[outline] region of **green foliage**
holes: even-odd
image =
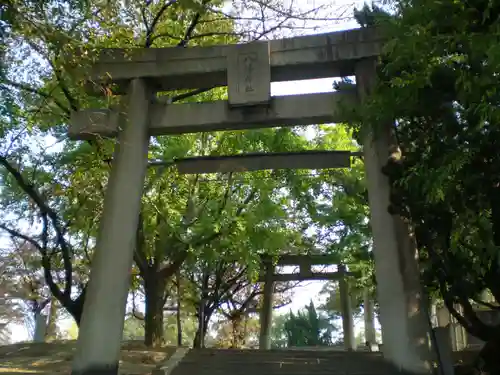
[[[288,340],[285,328],[285,323],[287,322],[289,317],[288,314],[276,314],[273,315],[271,331],[271,348],[286,348],[288,344]]]
[[[26,1],[14,1],[3,16],[8,17],[4,25],[10,33],[3,35],[7,47],[1,57],[5,67],[0,83],[0,94],[3,100],[0,115],[0,132],[3,139],[0,151],[2,189],[0,203],[6,215],[2,219],[2,229],[15,237],[30,241],[42,256],[44,268],[51,267],[45,278],[52,291],[79,321],[84,294],[74,299],[75,292],[84,290],[98,226],[109,169],[108,161],[113,151],[113,142],[104,140],[89,142],[67,142],[65,138],[70,112],[89,107],[100,108],[116,103],[117,98],[112,96],[98,98],[87,95],[83,83],[87,69],[100,49],[110,47],[154,46],[162,47],[175,45],[192,35],[185,33],[191,24],[206,36],[191,42],[203,45],[235,41],[231,34],[233,21],[210,12],[203,15],[203,21],[199,25],[191,23],[201,9],[185,4],[174,4],[166,8],[159,2],[148,3],[133,1],[126,7],[118,2],[100,2],[86,1],[77,6],[75,2],[44,2],[36,6]],[[143,244],[140,254],[157,265],[168,259],[168,252],[175,254],[176,250],[163,241],[154,249],[151,239],[160,228],[153,229],[158,212],[150,206],[158,203],[146,196],[145,201]],[[169,146],[182,139],[178,137],[153,149],[152,153],[159,156],[158,148]],[[198,140],[191,138],[184,142],[185,153]],[[47,150],[46,143],[58,142],[58,147]],[[172,174],[155,177],[152,170],[151,179],[172,178]],[[164,238],[174,237],[178,233],[165,233]],[[187,191],[187,187],[180,185],[179,194]],[[205,230],[212,229],[208,222],[203,222]],[[174,212],[182,206],[172,204]],[[138,32],[144,25],[146,29],[145,34]],[[222,95],[219,89],[213,95]],[[173,155],[185,155],[180,151]],[[151,184],[154,190],[159,184]],[[160,202],[170,204],[174,200]],[[160,213],[166,213],[162,205]]]
[[[40,259],[36,271],[42,272],[49,289],[78,322],[81,314],[89,269],[95,245],[114,145],[114,141],[99,139],[88,142],[69,142],[66,137],[71,112],[86,108],[105,108],[119,103],[119,98],[110,92],[102,96],[89,96],[84,84],[89,68],[102,48],[117,47],[129,49],[140,47],[203,46],[238,42],[242,34],[235,32],[235,19],[220,12],[223,2],[210,2],[210,9],[197,1],[184,2],[138,1],[45,1],[13,0],[2,9],[3,31],[0,82],[0,221],[0,229],[19,241],[29,243]],[[232,271],[224,274],[225,280],[219,284],[233,291],[235,273],[244,272],[240,280],[253,285],[262,252],[274,255],[290,247],[304,253],[316,247],[325,252],[336,252],[350,264],[370,265],[365,260],[370,240],[365,220],[366,211],[361,165],[358,161],[352,171],[283,171],[185,176],[172,167],[148,168],[137,235],[132,287],[146,296],[146,316],[163,314],[162,307],[173,295],[172,276],[180,269],[182,281],[209,274],[212,286],[220,269]],[[349,131],[343,125],[317,127],[318,135],[311,140],[305,137],[301,128],[282,128],[162,137],[152,141],[148,158],[167,163],[179,158],[203,155],[221,155],[248,152],[278,152],[317,149],[356,150]],[[187,102],[223,99],[227,90],[219,88],[197,95],[188,95],[184,92],[164,92],[157,95]],[[185,300],[196,295],[199,289],[184,287]]]
[[[327,319],[319,315],[312,301],[305,309],[296,313],[291,312],[284,324],[284,329],[286,334],[288,347],[321,346],[329,346],[332,342],[332,335],[334,328]]]
[[[132,316],[130,316],[125,319],[124,325],[123,336],[123,340],[139,340],[144,339],[145,328],[144,322]],[[177,345],[177,327],[176,316],[173,314],[169,314],[165,316],[164,327],[164,345],[175,346]],[[196,322],[193,317],[183,316],[182,319],[182,324],[183,342],[188,343],[193,341],[196,330]]]
[[[496,310],[500,299],[499,281],[500,275],[500,214],[499,155],[496,145],[500,138],[499,117],[498,72],[500,68],[498,38],[500,34],[498,3],[485,1],[435,1],[427,0],[407,1],[394,1],[394,15],[377,18],[388,41],[378,69],[378,84],[364,109],[357,112],[354,126],[359,130],[361,123],[376,133],[378,124],[396,121],[394,135],[399,144],[401,153],[392,155],[384,169],[392,185],[390,212],[402,215],[413,225],[420,252],[420,260],[423,280],[429,292],[443,299],[449,310],[468,331],[486,341],[499,342],[499,326],[490,326],[477,318],[474,304],[485,304]],[[497,299],[494,304],[481,300],[481,294],[486,289]],[[465,310],[462,316],[454,307],[454,303],[460,303]]]
[[[240,320],[224,321],[214,324],[214,328],[218,331],[215,337],[215,346],[219,348],[255,348],[258,346],[260,325],[259,323],[259,319],[246,316]]]
[[[327,282],[321,291],[321,295],[326,295],[326,301],[319,308],[319,310],[327,314],[330,319],[334,319],[341,318],[341,310],[342,312],[339,288],[338,282]],[[349,278],[348,281],[350,288],[350,295],[349,295],[351,302],[352,312],[355,318],[363,316],[361,307],[363,304],[363,290],[356,287],[358,283],[353,279]]]
[[[358,273],[351,287],[361,289],[374,286],[374,266],[371,251],[371,230],[369,226],[369,214],[368,199],[365,182],[364,166],[362,160],[357,158],[352,161],[351,169],[326,170],[319,172],[320,177],[314,186],[314,196],[308,209],[312,219],[312,224],[316,229],[313,238],[318,247],[324,247],[326,252],[338,255],[339,262],[348,265],[350,271]],[[321,126],[316,141],[320,149],[341,149],[353,151],[360,151],[360,147],[353,139],[353,130],[342,124],[331,126]]]

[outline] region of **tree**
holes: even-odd
[[[112,95],[97,98],[87,95],[84,85],[86,70],[98,50],[108,47],[152,47],[206,45],[264,38],[276,32],[300,28],[292,23],[317,17],[313,9],[304,10],[278,1],[257,1],[233,2],[233,10],[227,14],[222,1],[182,2],[138,1],[117,2],[89,1],[44,1],[12,0],[6,5],[2,27],[9,32],[1,35],[7,47],[2,49],[1,104],[0,125],[2,141],[0,150],[1,182],[2,231],[30,243],[41,258],[45,281],[52,294],[78,323],[82,313],[89,267],[91,263],[114,142],[100,138],[89,142],[66,142],[66,131],[72,112],[87,107],[106,107],[119,99]],[[139,222],[134,274],[141,282],[146,301],[146,341],[149,346],[161,343],[163,332],[163,306],[168,298],[167,285],[184,261],[201,253],[210,243],[234,232],[242,236],[252,225],[262,233],[265,225],[277,225],[271,221],[258,223],[257,219],[264,216],[257,208],[276,184],[258,181],[265,173],[256,175],[248,184],[226,178],[226,191],[216,181],[202,182],[199,177],[180,177],[170,168],[151,168],[148,174],[143,208]],[[151,156],[169,162],[173,157],[253,150],[264,140],[265,150],[287,149],[273,138],[275,145],[270,145],[267,136],[274,131],[253,132],[226,135],[187,136],[158,139],[151,148]],[[171,97],[172,101],[219,99],[225,90],[209,88],[187,92],[160,93]],[[209,220],[215,214],[221,219],[214,224]],[[239,212],[245,217],[228,218]],[[276,200],[270,207],[280,207]]]
[[[339,199],[347,199],[348,195],[341,189],[357,177],[346,172],[326,171],[313,175],[303,171],[264,171],[258,173],[230,176],[231,183],[248,184],[247,191],[252,192],[252,201],[247,202],[248,210],[238,223],[238,231],[233,231],[230,236],[221,236],[203,248],[194,267],[189,263],[191,285],[199,290],[193,294],[193,309],[198,315],[200,302],[204,304],[203,310],[204,322],[199,325],[207,329],[210,319],[215,312],[221,312],[236,327],[242,323],[247,308],[252,307],[255,297],[262,292],[260,288],[252,287],[249,294],[242,293],[251,285],[249,278],[260,266],[261,254],[275,255],[287,248],[294,248],[298,251],[306,252],[312,248],[326,247],[325,251],[336,251],[347,259],[353,259],[366,248],[366,224],[353,228],[358,214],[348,216],[350,200],[340,207]],[[324,134],[309,142],[294,129],[265,130],[241,133],[237,132],[214,136],[214,141],[219,136],[221,141],[217,142],[217,153],[231,153],[219,151],[222,146],[230,150],[259,151],[286,151],[304,149],[340,149],[354,147],[345,127],[320,127]],[[337,231],[347,224],[351,225],[339,245],[330,242],[335,236],[323,230],[326,225]],[[316,223],[319,235],[311,237],[306,231]],[[352,238],[350,245],[351,255],[345,255],[348,242],[347,237]],[[317,202],[326,199],[340,209],[331,210],[332,204]],[[286,290],[291,285],[279,285],[280,289]],[[230,202],[227,189],[223,199]],[[365,207],[361,205],[361,213],[367,212]],[[210,200],[216,202],[219,198],[214,197]],[[210,215],[211,224],[214,216]]]
[[[303,310],[299,311],[295,314],[291,311],[287,319],[284,324],[284,328],[287,336],[287,346],[290,347],[317,346],[329,346],[332,342],[332,334],[335,328],[329,324],[328,320],[318,314],[312,300],[309,305]]]
[[[339,287],[338,282],[327,282],[321,291],[321,294],[326,295],[326,299],[325,303],[320,306],[318,310],[325,312],[331,319],[335,319],[341,317],[341,305]],[[361,307],[363,303],[363,291],[355,288],[351,288],[349,297],[352,308],[353,317],[361,316],[362,312]],[[348,284],[354,284],[353,282]]]
[[[53,293],[78,322],[82,310],[86,278],[75,283],[80,293],[74,298],[74,262],[78,257],[87,267],[90,260],[105,183],[109,163],[100,163],[112,153],[112,142],[101,141],[73,144],[63,143],[62,152],[49,155],[34,150],[28,144],[35,137],[54,136],[63,142],[65,129],[70,113],[92,103],[96,105],[96,100],[85,95],[82,86],[77,84],[84,73],[83,67],[87,62],[82,54],[74,55],[83,45],[92,52],[99,47],[141,45],[146,47],[172,45],[169,41],[177,39],[176,45],[185,46],[190,39],[209,44],[215,39],[236,38],[229,28],[233,19],[220,14],[219,3],[203,3],[206,9],[172,2],[162,4],[158,2],[131,2],[121,10],[120,3],[102,2],[67,2],[65,7],[56,2],[44,2],[40,7],[24,1],[14,1],[7,9],[9,32],[5,42],[10,48],[2,58],[6,70],[1,82],[2,95],[13,100],[3,102],[2,133],[6,141],[0,157],[4,173],[3,208],[8,212],[20,212],[12,223],[18,222],[21,217],[30,222],[34,216],[41,219],[41,232],[28,238],[42,255],[47,283]],[[22,239],[28,235],[6,221],[2,225],[3,230]],[[138,40],[133,39],[134,29],[145,31]],[[36,62],[24,61],[22,54],[35,56]],[[64,286],[53,279],[56,273],[64,278]],[[13,77],[26,76],[27,71],[32,80],[22,81]],[[22,46],[15,54],[11,53],[17,44]],[[148,286],[153,285],[152,276],[148,276]],[[27,152],[29,157],[20,157]]]
[[[336,263],[347,265],[349,272],[353,272],[356,276],[348,277],[348,281],[354,314],[360,314],[363,303],[363,290],[368,289],[375,300],[375,290],[374,263],[372,251],[372,236],[369,224],[369,210],[363,162],[359,159],[354,159],[350,169],[341,169],[321,172],[322,179],[318,180],[319,185],[316,189],[315,196],[308,208],[312,220],[311,227],[315,229],[312,239],[315,247],[322,249],[329,254],[336,255]],[[355,152],[361,151],[359,145],[353,138],[353,131],[346,124],[322,125],[315,141],[321,149],[343,149]],[[340,295],[338,291],[338,282],[327,282],[321,292],[329,297],[320,308],[334,320],[340,316]],[[334,88],[342,90],[342,84],[335,83]]]
[[[126,317],[124,322],[123,337],[124,340],[144,340],[144,322],[134,316],[130,316]]]
[[[400,148],[393,150],[384,170],[392,185],[390,212],[404,217],[413,227],[419,249],[422,277],[429,293],[439,296],[453,316],[473,335],[487,342],[480,356],[486,370],[497,374],[500,349],[500,325],[487,324],[478,317],[475,306],[484,305],[498,312],[500,299],[499,280],[500,213],[499,154],[494,146],[500,135],[498,125],[498,78],[500,50],[496,41],[500,32],[497,20],[500,14],[499,4],[483,1],[454,2],[410,1],[393,1],[394,14],[380,16],[382,12],[377,8],[378,17],[370,17],[370,9],[366,8],[358,16],[362,24],[378,23],[389,41],[377,71],[379,82],[364,110],[358,111],[353,123],[362,131],[377,131],[376,124],[396,122],[392,132]],[[488,290],[497,302],[493,303],[481,299],[484,290]],[[456,303],[462,306],[463,314],[454,307]],[[370,128],[360,129],[361,122]]]
[[[253,348],[258,347],[260,326],[259,319],[256,317],[252,317],[247,314],[242,318],[242,325],[236,327],[232,321],[224,319],[221,321],[214,324],[214,328],[217,332],[215,339],[215,346],[222,348]]]
[[[271,348],[286,348],[288,343],[285,327],[285,323],[287,322],[288,318],[288,314],[276,314],[273,316],[271,334]]]
[[[219,260],[215,263],[215,267],[209,267],[206,263],[202,272],[196,274],[196,270],[190,277],[191,285],[194,289],[187,298],[198,320],[198,329],[193,346],[200,347],[210,325],[210,321],[216,314],[220,318],[219,324],[226,329],[225,323],[232,328],[231,344],[234,348],[241,346],[246,337],[246,330],[249,314],[262,307],[263,287],[252,280],[252,271],[256,272],[250,264],[250,257],[254,256],[255,268],[260,266],[260,258],[258,253],[248,251],[249,261],[243,266],[237,262],[227,262],[223,255],[219,254]],[[290,302],[290,292],[297,283],[276,283],[274,290],[274,309],[281,307]]]
[[[14,250],[8,249],[3,250],[4,253],[0,259],[0,282],[3,286],[2,310],[1,315],[5,319],[15,323],[24,323],[30,335],[34,338],[37,319],[51,302],[50,292],[45,284],[40,259],[33,250],[29,243],[17,241],[14,237],[11,241]]]
[[[76,340],[78,336],[79,327],[78,326],[74,320],[73,320],[67,328],[61,332],[61,338],[65,340]]]

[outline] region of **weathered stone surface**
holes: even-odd
[[[228,49],[227,60],[228,102],[230,106],[237,106],[267,104],[271,97],[271,92],[270,88],[271,82],[271,75],[269,55],[269,42],[258,42],[236,45]]]
[[[265,267],[262,303],[262,309],[260,312],[260,320],[259,347],[260,350],[267,350],[271,348],[271,333],[274,299],[274,283],[273,276],[275,268],[271,263],[267,263],[263,266]]]
[[[227,85],[227,57],[234,45],[207,47],[142,49],[108,49],[103,51],[97,63],[90,74],[89,82],[112,82],[117,85],[115,93],[125,93],[127,82],[134,78],[141,77],[149,79],[155,90],[164,91],[180,89],[199,88]],[[383,41],[377,28],[362,28],[351,30],[269,41],[271,81],[285,81],[354,75],[354,62],[360,59],[379,56]],[[102,91],[99,86],[94,92],[102,96]]]
[[[345,277],[341,277],[338,282],[339,288],[341,311],[342,320],[343,336],[344,346],[346,350],[351,351],[356,350],[356,346],[354,330],[354,326],[350,291],[349,285]],[[343,276],[347,273],[345,265],[342,264],[338,266],[339,271]]]
[[[307,275],[302,275],[299,273],[288,274],[290,273],[277,274],[273,275],[273,280],[278,282],[301,281],[324,280],[338,280],[344,277],[345,275],[339,272],[312,272]],[[264,281],[265,278],[262,274],[257,281]]]
[[[282,266],[289,265],[300,265],[306,258],[309,265],[329,265],[336,264],[340,261],[340,257],[336,254],[301,254],[297,255],[293,254],[284,254],[279,256],[277,264]],[[346,152],[350,155],[352,153]],[[336,153],[340,153],[337,150]]]
[[[186,174],[223,173],[252,171],[274,169],[315,169],[338,168],[346,168],[350,167],[350,160],[351,154],[347,151],[312,151],[310,152],[270,153],[250,154],[227,156],[200,157],[181,159],[175,162],[179,173]]]
[[[356,96],[346,93],[335,92],[330,93],[295,95],[272,98],[269,107],[254,107],[230,108],[227,101],[221,101],[179,104],[171,104],[157,103],[150,106],[149,127],[150,135],[155,136],[214,131],[251,129],[282,126],[290,126],[341,122],[345,120],[339,108],[341,103],[356,100]],[[99,109],[97,110],[86,110],[75,112],[72,116],[69,134],[70,138],[76,140],[87,139],[97,136],[112,136],[116,135],[120,121],[123,121],[124,116],[110,110]]]
[[[374,304],[368,288],[364,288],[363,295],[364,303],[363,301],[364,319],[364,324],[365,340],[370,348],[376,345],[377,340],[376,339],[375,319],[374,308]]]
[[[88,375],[92,374],[115,375],[114,369],[92,367],[97,365],[117,363],[119,359],[130,279],[130,273],[136,241],[136,233],[147,166],[149,139],[147,125],[147,116],[150,99],[150,91],[144,81],[138,79],[131,82],[128,98],[128,122],[119,136],[114,152],[114,163],[109,177],[95,250],[93,256],[89,282],[86,289],[85,299],[75,354],[72,365],[75,374]]]
[[[434,355],[429,339],[430,335],[430,326],[418,268],[416,243],[408,225],[398,216],[390,214],[388,208],[390,204],[390,187],[388,179],[382,172],[382,167],[387,163],[390,147],[396,144],[392,128],[393,124],[378,124],[376,135],[371,131],[365,131],[363,143],[365,169],[370,210],[370,224],[373,232],[375,265],[378,299],[380,310],[380,322],[382,326],[382,336],[384,357],[400,368],[410,373],[423,374],[431,374]],[[361,99],[369,93],[374,86],[376,76],[375,71],[376,61],[360,61],[357,67],[356,81]]]
[[[71,116],[71,124],[68,131],[68,135],[70,139],[83,140],[95,139],[97,137],[116,137],[118,132],[118,128],[120,113],[116,111],[104,109],[100,110],[86,109],[77,112],[73,112]]]

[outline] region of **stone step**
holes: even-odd
[[[193,374],[200,375],[209,375],[213,374],[222,375],[264,375],[268,374],[277,375],[357,375],[386,375],[399,374],[394,368],[387,369],[380,369],[366,368],[360,369],[328,367],[323,368],[307,367],[293,367],[289,368],[285,367],[261,366],[229,366],[217,368],[208,367],[190,366],[186,367],[182,366],[178,366],[173,371],[171,375],[189,375]]]
[[[226,359],[232,359],[245,360],[249,358],[256,359],[268,359],[281,358],[285,359],[289,358],[294,359],[331,359],[362,360],[383,360],[383,357],[381,353],[358,352],[315,352],[302,351],[280,351],[270,352],[254,350],[256,351],[218,350],[201,350],[191,349],[188,354],[188,358],[210,358],[214,357]]]
[[[379,371],[384,371],[389,367],[388,364],[358,363],[326,363],[322,364],[306,363],[267,362],[259,363],[253,363],[249,362],[245,363],[237,362],[219,362],[217,363],[213,362],[209,363],[191,362],[186,362],[182,361],[177,367],[195,368],[193,367],[214,369],[221,368],[245,368],[249,366],[253,368],[260,368],[262,367],[287,370],[292,370],[295,368],[313,368],[318,370],[335,368],[340,369],[358,369],[360,370],[367,369]]]
[[[391,365],[384,360],[380,353],[325,352],[275,350],[265,351],[229,349],[196,349],[190,351],[173,371],[171,375],[229,375],[311,375],[387,375],[399,373]]]
[[[294,359],[277,358],[269,359],[258,359],[258,358],[246,360],[228,359],[219,358],[212,360],[188,357],[188,358],[183,359],[182,363],[191,364],[203,364],[208,363],[216,365],[236,364],[239,365],[248,363],[273,364],[277,363],[282,366],[307,365],[313,365],[318,366],[320,365],[327,366],[385,366],[386,362],[384,361],[359,361],[340,359],[323,360],[303,359],[298,358]]]
[[[247,353],[243,354],[229,353],[190,353],[184,360],[193,361],[207,361],[214,357],[221,361],[226,361],[243,362],[247,361],[260,362],[274,361],[311,362],[336,362],[340,361],[357,362],[384,362],[384,358],[380,355],[371,355],[367,356],[355,355],[341,355],[337,354],[323,355],[317,355],[300,353],[292,354],[277,354],[271,355],[267,354]]]
[[[211,356],[215,355],[220,356],[248,356],[257,357],[255,356],[264,357],[274,356],[287,357],[297,357],[295,356],[320,358],[343,357],[363,358],[370,357],[381,357],[383,353],[379,352],[358,351],[350,352],[337,350],[327,351],[291,350],[271,350],[263,351],[251,349],[193,349],[189,352],[205,356]]]
[[[170,375],[312,375],[396,375],[401,373],[385,360],[380,352],[315,351],[307,350],[272,350],[264,351],[248,349],[191,349]],[[456,362],[469,352],[454,353]]]

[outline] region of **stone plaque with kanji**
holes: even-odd
[[[228,49],[227,58],[228,100],[230,106],[249,106],[269,103],[270,98],[270,92],[271,74],[268,42],[254,42],[234,46]]]

